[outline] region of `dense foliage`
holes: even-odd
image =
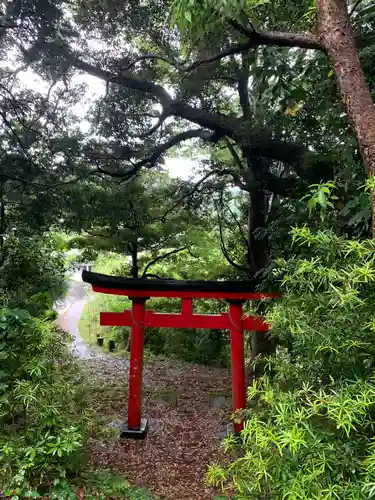
[[[76,370],[68,354],[65,335],[53,328],[51,323],[32,317],[26,310],[2,308],[0,312],[1,404],[0,420],[1,430],[0,458],[2,465],[0,483],[3,490],[16,490],[15,495],[37,497],[37,490],[42,486],[46,489],[53,480],[56,485],[69,474],[75,473],[83,466],[82,447],[85,433],[82,419],[77,412]]]
[[[1,267],[0,282],[0,289],[4,301],[9,304],[24,304],[33,296],[39,293],[47,293],[49,297],[49,310],[52,306],[52,303],[62,298],[66,291],[65,265],[62,252],[57,249],[49,235],[41,237],[11,235],[7,238],[4,247],[5,257]]]
[[[288,341],[290,346],[288,350],[281,348],[268,361],[266,374],[248,390],[250,406],[241,438],[243,452],[226,471],[214,466],[210,468],[209,479],[217,484],[234,485],[240,498],[306,499],[356,499],[372,498],[374,493],[374,416],[375,400],[373,343],[375,308],[375,244],[373,240],[360,242],[339,237],[330,231],[311,232],[308,228],[294,228],[292,235],[298,254],[287,261],[280,259],[274,271],[281,281],[282,298],[269,311],[268,318],[272,325],[272,333]],[[236,445],[230,438],[226,443],[230,450]]]

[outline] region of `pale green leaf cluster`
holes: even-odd
[[[307,206],[309,210],[310,214],[318,208],[320,209],[320,214],[322,219],[324,219],[325,213],[329,208],[334,209],[334,201],[339,199],[333,192],[337,189],[334,182],[322,182],[319,184],[314,184],[309,187],[309,193],[304,196],[301,200],[307,200]]]
[[[270,3],[270,0],[237,0],[233,1],[229,0],[174,0],[172,7],[172,25],[177,25],[182,33],[196,40],[203,38],[204,34],[217,28],[229,19],[234,18],[239,20],[243,19],[245,13],[249,13],[254,8]]]

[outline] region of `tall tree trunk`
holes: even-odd
[[[357,50],[353,33],[350,24],[345,0],[317,0],[317,11],[318,21],[317,26],[318,36],[331,61],[346,113],[354,131],[365,168],[370,176],[375,174],[375,107],[364,74]],[[375,193],[371,192],[372,214],[372,233],[375,237]]]
[[[255,274],[262,270],[268,262],[269,256],[269,243],[267,238],[260,238],[256,234],[256,230],[264,227],[266,223],[266,195],[262,188],[250,193],[248,228],[248,252],[249,266]],[[251,350],[250,383],[263,374],[262,358],[275,352],[275,344],[266,332],[258,332],[251,333]],[[248,158],[248,165],[256,179],[260,172],[266,167],[263,163],[263,159],[253,158]]]
[[[3,187],[4,186],[0,185],[0,267],[2,267],[5,261],[5,256],[6,258],[4,247],[5,237],[6,227],[5,204],[3,196]]]
[[[132,278],[137,279],[139,278],[138,254],[138,246],[136,242],[130,242],[129,244],[129,248],[131,256],[132,263],[131,274]]]

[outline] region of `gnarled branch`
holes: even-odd
[[[98,66],[94,66],[76,57],[71,51],[61,48],[62,53],[69,64],[86,73],[99,78],[107,82],[111,82],[135,90],[142,92],[158,99],[165,108],[172,103],[172,99],[168,92],[160,85],[141,79],[128,72],[120,72],[119,74],[115,74],[109,71],[103,69]]]

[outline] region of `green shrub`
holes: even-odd
[[[219,485],[235,487],[237,498],[257,499],[320,500],[357,500],[375,497],[375,342],[375,241],[347,241],[328,231],[313,233],[306,228],[293,230],[294,244],[301,246],[300,255],[286,261],[278,261],[275,271],[280,280],[283,295],[270,310],[268,317],[272,324],[272,333],[281,340],[287,340],[292,347],[288,350],[281,348],[268,360],[266,375],[248,390],[250,404],[241,438],[242,449],[239,456],[226,470],[214,464],[208,472],[209,482]],[[228,450],[234,449],[235,441],[229,438],[226,443]]]
[[[32,316],[42,318],[53,320],[57,317],[57,313],[53,309],[53,304],[52,299],[49,293],[45,292],[39,292],[29,297],[25,304],[25,308],[29,311]]]
[[[0,381],[0,491],[17,490],[19,496],[24,496],[37,489],[47,491],[53,480],[76,474],[84,466],[83,447],[85,435],[84,415],[77,411],[77,380],[78,374],[73,359],[68,352],[66,339],[63,333],[56,330],[51,323],[34,318],[27,311],[19,309],[1,308],[0,313],[0,358],[1,362]]]
[[[65,273],[65,265],[63,253],[54,246],[54,241],[48,235],[36,237],[18,237],[11,235],[6,240],[4,251],[5,258],[0,271],[0,291],[3,297],[7,297],[7,303],[17,306],[21,304],[25,304],[32,295],[42,292],[47,292],[51,298],[52,302],[59,300],[65,295],[67,288]]]

